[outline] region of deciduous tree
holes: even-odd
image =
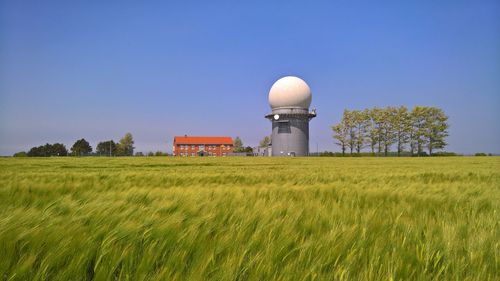
[[[382,112],[383,119],[383,123],[382,142],[384,150],[384,155],[387,156],[390,151],[391,146],[396,142],[396,136],[395,127],[397,111],[397,108],[391,106],[386,108]]]
[[[448,117],[444,114],[443,110],[435,107],[429,107],[426,111],[424,127],[424,136],[426,140],[429,155],[432,155],[433,151],[437,149],[443,149],[447,144],[445,139],[448,135],[449,124],[447,123]]]
[[[117,149],[117,154],[121,156],[132,156],[135,148],[133,145],[134,145],[134,142],[133,137],[131,133],[126,133],[124,137],[121,139],[120,140]]]
[[[355,150],[359,154],[365,147],[369,146],[373,154],[376,149],[379,155],[383,151],[385,156],[388,156],[392,146],[396,143],[398,157],[403,153],[408,144],[411,155],[428,155],[423,149],[427,148],[430,155],[438,149],[443,149],[447,144],[445,140],[448,135],[448,117],[444,114],[443,110],[435,107],[415,106],[410,112],[405,106],[395,107],[390,106],[385,108],[378,108],[366,109],[362,111],[345,109],[340,122],[331,127],[333,131],[333,136],[336,141],[335,143],[341,147],[343,154],[348,147],[351,153]]]
[[[60,156],[67,156],[68,152],[64,144],[58,143],[51,144],[47,143],[44,145],[40,146],[31,148],[27,154],[27,156],[32,157],[41,157]]]
[[[375,147],[380,143],[381,129],[380,123],[378,121],[380,113],[380,109],[376,107],[368,110],[368,115],[369,119],[366,130],[367,130],[367,143],[371,150],[371,153],[374,154],[375,152]],[[381,147],[379,145],[379,153],[380,151]]]
[[[26,157],[28,156],[26,152],[25,151],[21,151],[21,152],[14,153],[13,157]]]
[[[332,125],[333,134],[333,138],[336,139],[335,145],[336,144],[340,146],[342,151],[342,155],[345,155],[345,151],[347,146],[348,138],[348,131],[346,127],[344,126],[343,122],[339,123],[338,123],[333,126]]]
[[[233,146],[234,152],[244,152],[244,148],[243,143],[240,137],[238,136],[234,139]]]
[[[259,147],[268,147],[271,143],[271,137],[269,136],[265,136],[259,143]]]
[[[369,111],[365,109],[366,110],[360,111],[356,110],[352,112],[353,116],[353,120],[355,128],[355,144],[356,152],[359,154],[366,144],[367,134],[367,129],[369,125],[370,118],[369,115]]]
[[[343,114],[342,121],[342,126],[347,130],[346,147],[350,149],[350,154],[352,154],[356,146],[356,139],[355,122],[354,115],[353,111],[352,111],[345,109]]]
[[[108,141],[104,141],[99,143],[96,148],[96,153],[101,156],[115,156],[117,152],[117,147],[116,143],[112,140]]]
[[[425,138],[426,116],[428,111],[427,107],[419,106],[415,106],[412,110],[411,114],[412,122],[412,138],[413,138],[412,142],[417,152],[418,157],[423,154],[423,150],[427,143],[427,139]]]
[[[397,110],[394,121],[394,128],[396,136],[397,153],[399,157],[403,151],[405,146],[408,142],[410,138],[410,134],[412,130],[411,125],[411,118],[410,114],[408,110],[405,106],[400,106]]]
[[[76,141],[71,148],[71,151],[74,156],[78,156],[87,155],[91,153],[92,152],[92,148],[88,142],[83,138],[81,139]]]

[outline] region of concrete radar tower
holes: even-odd
[[[310,87],[301,79],[293,76],[286,76],[276,81],[271,88],[269,94],[269,103],[272,109],[272,113],[264,116],[272,122],[272,134],[271,138],[272,146],[272,156],[305,156],[309,155],[309,121],[316,116],[315,108],[309,113],[309,108],[312,98]]]

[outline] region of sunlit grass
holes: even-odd
[[[187,158],[152,157],[148,158],[88,158],[0,159],[0,277],[9,280],[156,280],[479,280],[500,280],[500,157],[412,158]]]

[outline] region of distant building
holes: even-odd
[[[254,147],[253,150],[253,155],[256,156],[272,156],[272,148],[271,144],[265,147]]]
[[[173,144],[173,156],[226,156],[233,152],[233,139],[230,137],[222,137],[200,136],[175,136]]]

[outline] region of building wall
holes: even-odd
[[[309,120],[307,115],[292,115],[290,116],[279,119],[281,120],[272,120],[272,156],[308,156],[309,152]]]
[[[173,152],[174,156],[189,156],[191,157],[196,156],[200,156],[199,153],[200,151],[204,151],[204,156],[225,156],[233,152],[233,145],[223,144],[206,144],[202,145],[198,144],[180,144],[174,143],[174,150]]]
[[[268,147],[254,147],[253,150],[254,156],[272,156],[272,150],[271,146],[266,146]]]

